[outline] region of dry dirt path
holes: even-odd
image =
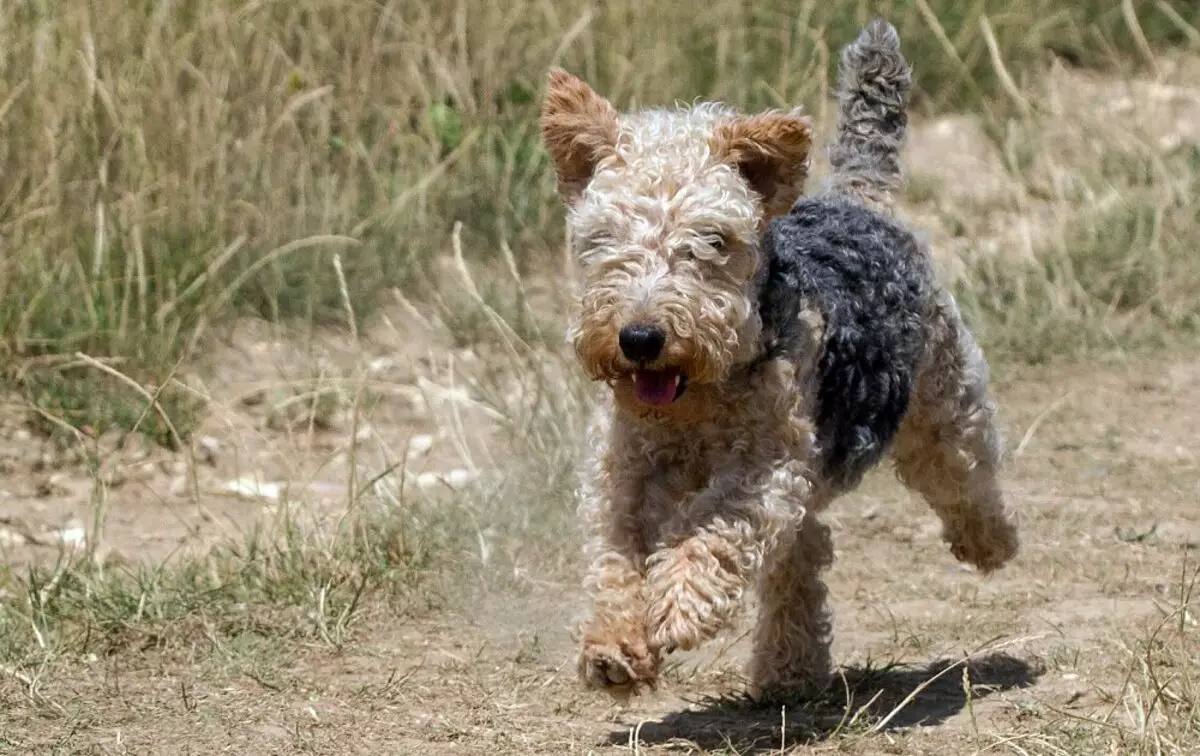
[[[168,655],[123,652],[109,658],[57,663],[40,676],[36,700],[14,677],[0,675],[0,753],[327,753],[463,754],[780,751],[781,746],[865,753],[1097,753],[1125,731],[1169,727],[1148,704],[1145,659],[1163,656],[1159,684],[1175,692],[1195,669],[1190,613],[1176,614],[1154,643],[1147,642],[1181,601],[1200,540],[1198,413],[1200,359],[1020,371],[996,382],[1012,452],[1008,485],[1022,512],[1023,550],[1016,563],[987,580],[957,566],[940,542],[934,516],[883,474],[831,511],[839,557],[829,577],[836,615],[835,657],[847,679],[823,706],[753,709],[719,697],[735,691],[746,642],[739,632],[671,668],[661,691],[621,706],[576,686],[567,625],[580,603],[573,578],[553,574],[514,593],[476,597],[464,608],[412,622],[369,621],[338,651],[326,644],[230,643]],[[1108,717],[1109,726],[1089,724],[1087,718]]]

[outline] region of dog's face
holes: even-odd
[[[634,395],[645,405],[669,405],[692,384],[723,382],[734,366],[755,356],[761,328],[754,301],[765,265],[759,242],[767,220],[788,210],[804,188],[811,140],[810,120],[795,113],[769,113],[747,116],[715,103],[682,110],[650,110],[622,115],[579,78],[557,69],[551,73],[541,121],[542,135],[555,165],[561,195],[567,204],[572,243],[581,263],[585,291],[567,332],[587,374],[595,380],[631,381]]]

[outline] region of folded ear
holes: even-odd
[[[803,191],[808,172],[812,139],[812,127],[810,119],[793,113],[767,113],[743,117],[719,126],[714,133],[712,144],[714,155],[737,168],[752,189],[762,197],[765,215],[767,219],[787,212]]]
[[[600,161],[614,153],[618,130],[618,114],[614,107],[581,79],[561,69],[555,68],[549,72],[547,91],[543,105],[540,124],[543,140],[554,162],[560,193],[568,203],[574,202],[582,193]]]

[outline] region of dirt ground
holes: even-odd
[[[0,677],[4,744],[13,752],[174,753],[614,753],[638,750],[767,749],[798,742],[861,753],[972,752],[1018,731],[1053,744],[1061,717],[1098,716],[1121,700],[1138,645],[1178,602],[1186,563],[1200,537],[1200,515],[1194,505],[1199,482],[1192,409],[1200,399],[1200,358],[1002,374],[997,388],[1013,453],[1007,485],[1021,510],[1024,544],[1019,560],[987,580],[956,564],[940,541],[932,513],[882,473],[830,511],[839,557],[829,576],[836,615],[835,656],[846,678],[836,695],[850,705],[784,711],[744,708],[733,699],[746,649],[742,631],[674,664],[661,691],[622,705],[578,688],[568,625],[579,605],[573,575],[555,575],[513,595],[483,597],[470,608],[397,625],[381,621],[358,627],[353,641],[342,648],[277,644],[195,649],[188,655],[125,654],[60,663],[40,680],[35,700],[17,679]],[[849,741],[836,734],[851,727],[844,710],[875,722],[916,690],[917,694],[876,733]],[[964,695],[962,661],[967,654],[971,697]],[[144,528],[153,515],[127,521]]]
[[[1147,639],[1177,613],[1200,542],[1200,474],[1195,429],[1200,398],[1200,355],[1169,355],[1054,368],[1002,368],[994,379],[1010,450],[1007,487],[1022,517],[1023,547],[1017,561],[986,580],[953,561],[931,512],[882,471],[829,511],[838,558],[828,577],[835,614],[835,659],[843,675],[827,702],[782,708],[753,708],[736,700],[746,648],[745,625],[697,653],[675,659],[659,692],[621,703],[579,688],[569,627],[581,607],[577,573],[549,570],[512,591],[471,595],[439,613],[401,622],[381,616],[358,623],[343,646],[263,640],[199,645],[185,652],[135,652],[56,661],[38,674],[34,692],[25,676],[0,667],[0,753],[472,754],[678,752],[780,752],[795,745],[851,753],[1094,753],[1116,727],[1135,731],[1146,726],[1136,691]],[[101,439],[105,521],[97,553],[109,564],[160,559],[236,536],[288,498],[334,514],[344,500],[352,447],[378,469],[399,458],[420,486],[462,486],[487,465],[489,411],[449,380],[451,368],[478,361],[401,302],[355,344],[331,334],[309,352],[251,322],[238,328],[212,359],[220,368],[204,392],[215,398],[195,446],[196,462],[115,438]],[[95,536],[95,479],[71,454],[29,435],[15,403],[0,409],[0,553],[12,565],[53,559],[62,543],[81,545]],[[935,124],[914,137],[914,154],[956,155],[976,166],[998,158],[956,147],[964,129]],[[1018,235],[1008,220],[1033,213],[1009,185],[979,183],[973,187],[1009,209],[991,221]],[[348,384],[371,386],[371,407],[357,423],[342,409]],[[933,217],[934,234],[952,266],[956,240],[985,230],[948,231]],[[312,415],[296,386],[311,387],[333,408]],[[957,168],[948,164],[939,180],[951,181]]]

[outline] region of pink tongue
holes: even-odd
[[[637,397],[643,402],[653,405],[668,405],[676,399],[676,373],[672,371],[639,371],[634,374],[634,386]]]

